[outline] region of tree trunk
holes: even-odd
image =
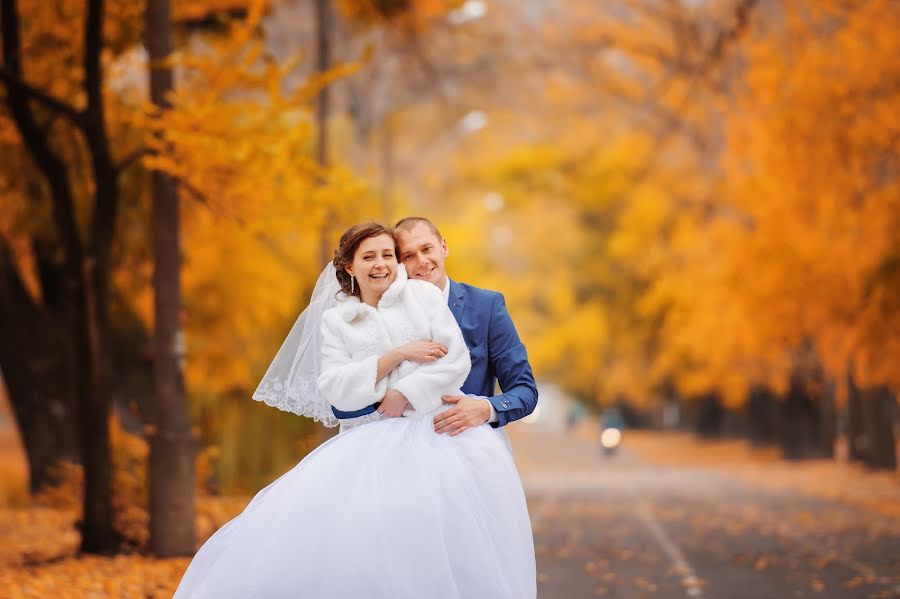
[[[317,141],[316,146],[316,158],[321,169],[318,184],[324,184],[324,174],[329,164],[329,151],[330,141],[328,123],[331,110],[331,99],[330,86],[325,86],[319,92],[316,99],[315,112]],[[326,73],[331,67],[331,44],[332,16],[329,0],[313,0],[316,22],[316,70],[319,75]],[[324,265],[333,259],[333,249],[331,237],[331,227],[334,216],[332,208],[326,208],[326,213],[322,223],[319,241],[320,263]]]
[[[91,233],[86,254],[82,264],[81,294],[84,299],[83,322],[77,324],[77,334],[87,338],[77,346],[90,348],[85,365],[90,378],[82,405],[82,434],[85,480],[85,526],[82,537],[82,550],[86,552],[110,552],[116,550],[116,540],[113,534],[111,507],[111,468],[109,438],[109,418],[111,406],[110,364],[108,352],[109,342],[109,262],[118,201],[118,173],[112,160],[106,127],[101,56],[103,45],[102,27],[105,9],[105,0],[87,0],[83,46],[84,90],[87,102],[84,117],[83,131],[90,153],[92,174],[95,186]]]
[[[816,405],[818,409],[819,423],[819,430],[818,434],[819,448],[822,457],[833,459],[835,458],[835,444],[837,437],[837,412],[835,400],[835,386],[831,381],[827,381],[820,389],[820,397],[817,398]]]
[[[894,424],[895,400],[893,395],[887,387],[876,387],[862,392],[861,397],[863,421],[866,432],[865,463],[868,467],[875,469],[896,469],[897,465],[896,454],[896,444],[894,432]]]
[[[49,469],[60,460],[80,461],[76,431],[72,424],[76,409],[72,388],[68,346],[58,324],[45,306],[36,305],[23,285],[15,266],[11,253],[4,240],[0,237],[0,319],[4,324],[4,334],[0,336],[0,365],[28,463],[30,493],[35,493],[50,481]]]
[[[847,366],[847,391],[848,395],[847,408],[847,432],[848,456],[850,460],[864,461],[866,456],[866,447],[867,441],[863,418],[861,392],[856,383],[852,363]]]
[[[331,68],[331,40],[332,16],[328,0],[314,0],[316,23],[316,50],[317,72],[320,76]],[[328,121],[330,114],[330,86],[325,86],[320,91],[316,100],[317,146],[317,160],[321,166],[329,165],[329,146]]]
[[[156,171],[151,174],[153,207],[155,317],[154,360],[155,402],[152,413],[153,428],[150,437],[150,548],[154,555],[161,557],[193,554],[195,541],[194,528],[195,500],[194,477],[194,448],[180,361],[182,357],[180,317],[181,312],[178,197],[175,181],[164,173]],[[172,52],[170,0],[148,0],[146,17],[146,33],[150,64],[150,89],[152,102],[159,108],[169,107],[165,97],[173,87],[173,70],[162,63]]]
[[[747,432],[750,443],[754,446],[764,446],[775,442],[777,433],[777,416],[778,406],[775,396],[768,387],[755,386],[750,391],[746,407],[748,426]]]
[[[109,429],[110,393],[104,343],[106,339],[102,306],[105,296],[97,293],[98,287],[105,286],[105,282],[99,281],[95,262],[91,257],[83,261],[83,276],[76,280],[76,318],[73,324],[73,335],[76,339],[76,367],[79,373],[80,430],[84,472],[83,524],[81,550],[87,553],[110,553],[115,551],[117,543],[112,524],[111,490],[112,482]]]
[[[6,84],[6,102],[21,138],[50,190],[54,220],[65,258],[64,277],[67,294],[71,299],[70,335],[74,356],[75,390],[78,406],[78,423],[84,472],[82,552],[107,553],[115,550],[116,542],[112,525],[108,418],[110,402],[106,348],[107,338],[108,264],[118,196],[117,173],[111,160],[104,116],[101,55],[104,0],[88,0],[84,28],[84,71],[83,90],[88,103],[82,111],[24,83],[19,14],[16,0],[0,0],[0,24],[2,28],[3,78]],[[38,123],[30,104],[33,100],[39,102],[63,118],[84,135],[89,148],[95,192],[90,241],[87,249],[83,246],[76,218],[70,167],[53,148],[49,138],[51,129]]]
[[[819,419],[817,407],[807,391],[804,378],[800,374],[796,374],[791,377],[791,382],[786,396],[781,405],[781,425],[780,430],[782,453],[784,458],[790,460],[807,459],[813,457],[820,457],[819,436]]]
[[[697,400],[697,408],[696,431],[699,436],[712,438],[722,436],[724,431],[725,417],[725,411],[718,395],[713,392],[703,396]]]
[[[382,189],[381,189],[384,223],[391,226],[393,218],[393,196],[395,172],[394,155],[394,139],[395,135],[392,118],[389,115],[385,120],[382,129],[381,149],[382,167]]]

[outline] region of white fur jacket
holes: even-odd
[[[318,384],[320,391],[330,404],[342,411],[358,410],[381,400],[389,389],[396,389],[406,397],[415,411],[407,411],[404,415],[422,414],[434,410],[442,404],[442,395],[460,394],[459,388],[467,378],[471,365],[468,350],[458,325],[438,288],[431,283],[408,279],[404,266],[398,265],[396,278],[383,295],[376,309],[353,297],[347,297],[337,306],[326,311],[322,316],[323,356]],[[378,358],[386,352],[405,343],[429,338],[446,346],[449,353],[435,362],[424,364],[406,361],[376,383]]]

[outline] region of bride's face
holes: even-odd
[[[379,235],[362,241],[354,255],[353,263],[347,267],[347,272],[356,277],[356,283],[359,287],[363,301],[370,298],[377,301],[395,279],[398,266],[393,238],[388,235]]]

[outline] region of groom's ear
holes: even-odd
[[[441,245],[443,250],[444,256],[445,257],[449,256],[449,251],[446,239],[442,239],[441,241]]]

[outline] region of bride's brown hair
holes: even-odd
[[[393,240],[392,231],[379,223],[372,222],[355,225],[346,231],[341,237],[333,262],[336,272],[336,276],[342,291],[348,295],[360,297],[359,285],[351,285],[351,275],[345,270],[346,266],[351,265],[355,254],[359,246],[364,240],[382,235],[386,235]]]

